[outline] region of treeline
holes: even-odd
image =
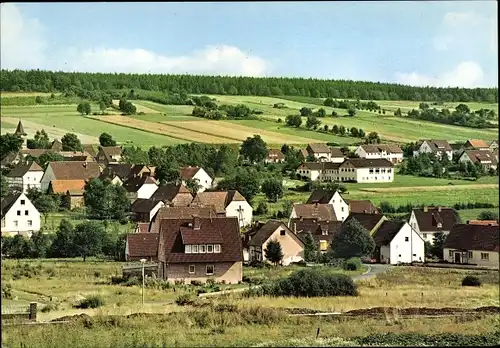
[[[456,125],[474,128],[497,128],[496,124],[489,122],[489,120],[496,120],[496,114],[494,110],[484,109],[473,111],[465,104],[459,104],[453,112],[444,108],[440,110],[435,108],[431,108],[425,103],[421,103],[419,109],[419,110],[414,109],[408,112],[408,117],[411,118],[446,124]],[[399,108],[395,113],[396,116],[401,116],[401,112]]]
[[[498,102],[498,88],[478,88],[474,89],[456,88],[416,87],[387,83],[340,80],[328,80],[297,78],[266,78],[242,77],[186,75],[135,74],[97,73],[76,73],[32,70],[28,71],[18,70],[1,70],[0,83],[2,91],[51,92],[56,91],[63,92],[72,86],[81,87],[90,91],[96,90],[137,89],[169,93],[204,94],[275,96],[283,95],[287,96],[324,97],[348,99],[377,100],[404,100],[427,101],[467,102],[473,101],[494,103]]]
[[[262,114],[262,111],[253,110],[245,105],[241,104],[235,106],[233,105],[226,105],[224,104],[219,106],[214,99],[206,96],[197,97],[195,96],[190,99],[195,106],[192,112],[192,116],[205,118],[214,120],[233,119],[239,120],[248,119],[257,119],[257,114]]]
[[[377,209],[383,214],[406,213],[411,213],[415,209],[421,209],[425,206],[430,207],[434,207],[438,206],[433,203],[423,204],[416,204],[408,203],[405,205],[395,206],[390,203],[386,201],[382,201]],[[491,203],[473,202],[469,202],[467,203],[457,203],[453,205],[453,209],[457,210],[470,209],[491,208],[495,208],[495,205]]]

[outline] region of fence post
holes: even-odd
[[[33,320],[36,321],[37,313],[37,303],[35,302],[31,302],[29,308],[29,320]]]

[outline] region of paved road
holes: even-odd
[[[369,269],[365,273],[360,275],[354,276],[352,278],[354,281],[367,279],[377,275],[378,274],[383,273],[391,268],[391,266],[390,265],[382,264],[365,264]]]

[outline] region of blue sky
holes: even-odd
[[[395,82],[414,85],[455,86],[473,87],[498,85],[497,3],[493,1],[402,2],[398,1],[346,2],[303,2],[166,3],[5,3],[1,5],[1,67],[28,69],[35,68],[67,71],[181,73],[263,76],[293,76]]]

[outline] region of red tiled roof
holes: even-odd
[[[473,250],[484,251],[490,251],[495,252],[499,250],[500,241],[499,234],[499,226],[492,226],[464,224],[457,224],[452,228],[447,236],[443,247],[451,249]]]
[[[148,233],[149,231],[149,223],[137,223],[136,227],[136,231],[139,233]]]
[[[482,225],[486,226],[490,225],[494,226],[498,226],[498,221],[496,220],[471,220],[466,222],[471,225]]]
[[[193,200],[191,204],[193,206],[197,206],[201,207],[208,206],[214,206],[217,213],[221,214],[225,213],[225,209],[231,202],[236,201],[247,201],[237,190],[231,190],[227,191],[204,192],[197,193]]]
[[[85,180],[52,180],[50,183],[51,188],[53,193],[60,194],[66,194],[67,191],[72,195],[83,195],[86,182]]]
[[[487,150],[465,150],[464,153],[466,153],[470,160],[474,163],[482,163],[484,162],[488,163],[488,162],[493,165],[497,165],[498,162],[496,157],[495,156],[491,151]]]
[[[180,227],[180,231],[182,239],[183,244],[185,245],[198,244],[202,244],[207,243],[207,240],[214,244],[220,244],[224,241],[220,232],[220,231],[212,229],[206,229],[202,231],[201,229],[195,229],[191,226],[192,227]]]
[[[158,243],[159,233],[136,233],[134,234],[130,234],[127,236],[128,254],[129,257],[133,257],[156,258],[158,254]]]
[[[171,207],[166,207],[160,208],[151,221],[151,225],[150,232],[158,232],[159,230],[160,222],[164,219],[191,219],[195,216],[200,217],[204,217],[208,218],[218,216],[214,206],[206,207],[192,207],[175,206]]]
[[[276,159],[281,160],[285,158],[284,154],[282,153],[280,149],[276,149],[272,148],[274,149],[268,149],[268,159]]]
[[[465,145],[466,147],[469,143],[469,145],[474,148],[480,149],[481,148],[489,148],[489,146],[486,141],[482,140],[474,139],[468,139]]]

